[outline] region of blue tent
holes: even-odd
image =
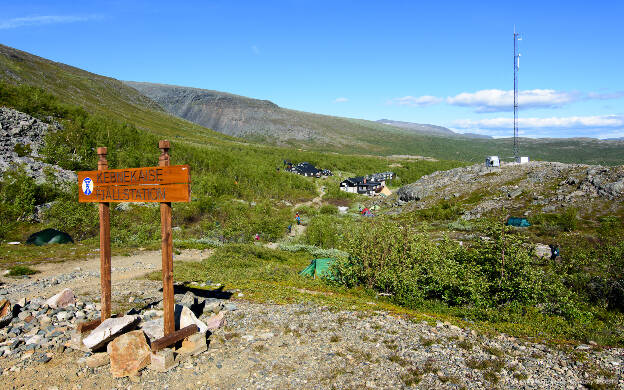
[[[532,226],[526,218],[509,217],[506,223],[507,226],[523,227],[527,227]]]

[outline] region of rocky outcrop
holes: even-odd
[[[43,162],[39,152],[44,144],[44,136],[50,131],[55,131],[61,128],[61,125],[53,121],[49,124],[31,116],[16,110],[0,106],[0,174],[19,165],[25,169],[26,173],[40,183],[46,180],[45,171],[50,171],[59,181],[64,182],[74,181],[77,177],[74,173],[54,165]]]
[[[624,166],[609,167],[559,163],[555,162],[531,162],[527,164],[504,164],[498,168],[490,168],[480,164],[433,173],[422,177],[417,181],[402,187],[398,190],[395,205],[402,206],[409,202],[412,207],[421,208],[429,207],[441,200],[457,200],[465,211],[463,219],[477,218],[493,210],[521,206],[528,216],[533,209],[543,212],[553,212],[561,208],[572,207],[587,210],[587,206],[593,202],[617,202],[624,199]]]

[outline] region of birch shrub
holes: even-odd
[[[489,228],[487,239],[480,239],[469,245],[462,245],[447,238],[432,240],[431,236],[412,227],[381,221],[361,222],[344,234],[340,249],[350,253],[350,257],[337,262],[334,267],[334,273],[338,282],[350,287],[361,285],[376,291],[390,294],[395,302],[406,307],[420,307],[432,301],[440,302],[448,306],[458,306],[482,309],[504,307],[519,311],[523,307],[537,307],[542,313],[559,315],[569,318],[587,318],[588,314],[577,308],[575,296],[565,288],[561,278],[547,266],[543,266],[532,254],[532,248],[519,237],[510,233],[510,229],[503,235],[501,226]]]

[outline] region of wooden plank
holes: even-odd
[[[172,245],[172,229],[171,202],[160,202],[161,222],[161,244],[162,264],[163,286],[163,300],[164,322],[164,335],[166,336],[174,333],[175,329],[174,312],[174,307],[173,268]],[[170,162],[169,150],[170,146],[169,141],[165,140],[160,140],[159,145],[161,152],[159,159],[159,166],[169,166]]]
[[[185,184],[150,185],[128,186],[122,186],[92,187],[88,196],[81,188],[79,192],[79,202],[100,202],[104,201],[109,202],[190,202],[190,184]]]
[[[112,309],[111,306],[111,257],[110,234],[110,203],[102,201],[99,205],[100,233],[100,264],[101,286],[101,314],[100,319],[103,320],[110,318]],[[97,152],[99,157],[98,162],[98,170],[103,171],[108,168],[107,157],[107,147],[98,147]]]
[[[198,332],[199,328],[194,324],[188,326],[177,331],[175,331],[161,338],[156,340],[151,343],[151,348],[152,352],[156,352],[169,346],[174,344],[179,341],[189,336]]]
[[[83,333],[94,329],[101,324],[102,321],[100,317],[98,319],[86,322],[82,322],[78,324],[76,329],[78,333]]]
[[[109,169],[94,171],[82,171],[78,172],[78,184],[82,187],[83,180],[89,178],[94,187],[141,185],[171,184],[190,183],[190,167],[187,165],[177,165],[175,166],[145,167],[121,169]]]

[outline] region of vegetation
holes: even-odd
[[[63,129],[47,135],[41,154],[45,161],[70,170],[92,170],[96,165],[95,147],[108,146],[110,168],[156,165],[158,138],[171,137],[173,164],[187,163],[192,166],[192,202],[173,205],[175,248],[215,248],[213,256],[203,262],[176,264],[175,279],[191,283],[214,279],[224,284],[223,289],[242,288],[246,298],[280,303],[313,301],[339,308],[397,311],[419,319],[443,318],[459,324],[468,319],[476,328],[495,329],[509,334],[557,340],[595,341],[607,345],[624,345],[624,228],[621,214],[585,221],[576,209],[569,209],[560,214],[534,214],[532,227],[524,231],[503,227],[498,219],[465,222],[459,219],[465,205],[478,202],[485,193],[475,193],[462,200],[442,201],[425,209],[385,218],[381,209],[375,218],[363,218],[356,213],[338,214],[336,206],[352,206],[357,200],[369,206],[360,196],[340,191],[336,186],[342,177],[391,170],[399,175],[392,185],[411,182],[433,171],[465,165],[456,161],[435,161],[328,153],[316,144],[306,151],[243,142],[169,116],[117,81],[69,68],[59,73],[59,80],[35,78],[36,71],[54,69],[57,65],[40,60],[25,61],[21,69],[0,54],[0,64],[22,74],[28,83],[44,83],[45,90],[23,84],[0,83],[0,104],[23,111],[44,120],[61,122]],[[18,166],[2,175],[0,183],[0,239],[23,241],[28,234],[47,226],[70,232],[78,244],[41,247],[0,245],[0,261],[4,268],[92,256],[97,242],[97,206],[77,203],[77,184],[62,186],[49,176],[45,184],[37,183]],[[132,247],[156,247],[161,233],[157,206],[119,204],[111,209],[113,252],[126,254]],[[399,132],[392,135],[368,134],[380,154],[398,144],[414,153],[444,156],[469,160],[506,141],[469,140],[462,144],[438,137],[411,137]],[[335,172],[336,176],[323,181],[327,189],[320,205],[308,201],[317,196],[316,181],[279,170],[284,159],[296,162],[306,161]],[[565,154],[586,161],[614,163],[622,160],[619,148],[605,144],[599,149],[586,148],[586,140],[560,141],[560,149],[574,145],[580,152]],[[338,259],[332,270],[336,282],[304,278],[297,275],[313,257],[332,257]],[[562,246],[561,257],[554,260],[536,258],[532,250],[535,236]],[[305,235],[291,240],[285,236],[296,210],[304,217]],[[434,367],[409,367],[403,382],[415,383]],[[559,149],[541,144],[532,156],[546,158]],[[490,381],[496,382],[497,359],[483,365]],[[256,233],[264,241],[278,242],[279,250],[251,244]],[[41,223],[34,220],[36,210],[46,204]],[[16,153],[29,154],[28,147],[18,147]],[[85,94],[70,93],[71,87]]]
[[[7,275],[10,277],[16,277],[30,275],[38,273],[39,272],[27,266],[14,266],[9,269],[9,273]]]
[[[339,171],[367,172],[388,170],[388,161],[375,157],[349,156],[248,145],[227,141],[215,148],[174,141],[172,147],[172,164],[189,164],[192,168],[192,203],[174,205],[174,225],[183,227],[177,238],[203,238],[216,239],[222,242],[250,242],[257,232],[263,240],[273,241],[282,237],[292,220],[292,210],[279,200],[293,203],[312,198],[317,194],[313,180],[276,169],[285,158],[294,161],[307,161]],[[155,165],[158,158],[157,136],[140,130],[134,124],[113,120],[98,114],[92,114],[79,107],[61,103],[58,98],[40,89],[26,85],[15,86],[0,82],[0,104],[14,108],[45,120],[52,118],[63,124],[63,129],[47,135],[41,153],[45,161],[69,170],[91,170],[97,165],[96,146],[108,146],[108,161],[111,168]],[[1,184],[0,204],[2,224],[0,230],[0,238],[15,237],[17,223],[31,220],[35,206],[56,200],[45,214],[45,224],[68,232],[79,240],[97,235],[97,207],[93,204],[77,204],[77,186],[62,187],[50,181],[40,186],[16,167],[15,171],[5,175]],[[137,246],[159,238],[158,210],[147,206],[130,206],[122,209],[113,208],[111,216],[113,242]],[[456,162],[437,162],[417,161],[406,165],[403,171],[407,180],[412,180],[440,168],[450,168],[463,164]],[[328,215],[334,214],[337,208],[326,204],[319,212]],[[307,212],[316,213],[316,209],[307,208]]]

